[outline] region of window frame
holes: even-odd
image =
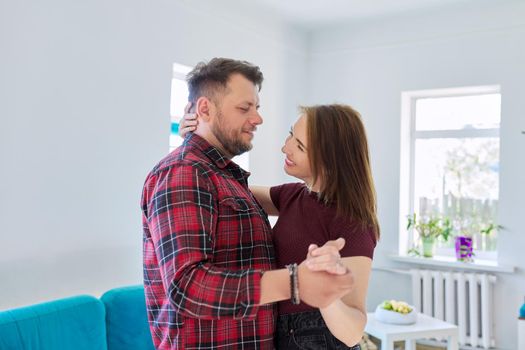
[[[500,138],[500,128],[482,129],[436,130],[416,130],[416,103],[418,99],[427,98],[440,98],[495,94],[501,94],[501,87],[496,85],[480,86],[407,91],[401,92],[401,118],[400,161],[399,232],[398,253],[401,257],[406,255],[409,247],[414,246],[413,235],[409,235],[406,225],[406,215],[414,212],[415,178],[415,144],[417,139],[444,138],[478,138],[495,137]],[[476,258],[497,261],[497,253],[489,253],[481,251],[476,251]],[[436,249],[436,256],[453,256],[453,249]]]
[[[179,121],[176,117],[176,113],[180,113],[182,111],[174,111],[172,102],[173,100],[173,81],[178,80],[186,82],[186,74],[192,70],[192,67],[187,66],[177,63],[172,63],[172,75],[170,87],[170,124],[169,147],[169,151],[171,151],[177,147],[173,141],[172,143],[172,137],[176,137],[181,138],[178,135]]]

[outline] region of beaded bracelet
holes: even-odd
[[[296,305],[300,304],[299,290],[298,281],[298,267],[297,263],[293,263],[293,264],[286,265],[287,270],[288,269],[290,276],[291,299],[292,304]]]

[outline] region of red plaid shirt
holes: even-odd
[[[271,228],[266,215],[247,187],[248,173],[226,158],[215,148],[198,135],[187,136],[183,145],[163,159],[150,173],[145,182],[142,199],[143,225],[144,282],[149,323],[156,349],[273,349],[274,315],[274,305],[258,305],[260,298],[260,281],[263,271],[275,268],[274,252],[271,238]]]

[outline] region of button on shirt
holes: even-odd
[[[194,134],[187,137],[183,145],[163,159],[150,173],[145,182],[142,198],[143,230],[144,280],[148,318],[156,349],[273,349],[273,336],[275,321],[275,307],[271,305],[258,305],[260,298],[260,282],[263,271],[275,269],[274,252],[271,237],[271,228],[266,214],[248,189],[247,180],[249,174],[223,155],[205,140]]]

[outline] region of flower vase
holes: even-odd
[[[432,237],[422,237],[423,251],[423,256],[429,258],[433,257],[434,253],[434,238]]]
[[[462,236],[457,236],[455,239],[455,249],[456,257],[458,261],[469,262],[473,260],[472,255],[473,257],[473,250],[472,237]]]

